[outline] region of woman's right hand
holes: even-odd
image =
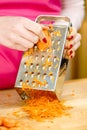
[[[26,51],[28,48],[32,48],[33,47],[35,43],[37,43],[39,39],[43,37],[44,39],[44,36],[42,32],[43,27],[39,24],[32,21],[27,18],[23,17],[9,16],[1,16],[0,19],[0,44],[1,44],[7,47],[18,50],[22,51]]]

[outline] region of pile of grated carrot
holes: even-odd
[[[24,111],[30,116],[28,117],[36,120],[41,121],[48,119],[48,120],[51,119],[56,118],[54,117],[59,117],[63,115],[67,115],[66,110],[70,109],[70,107],[66,107],[63,103],[64,102],[60,102],[57,98],[54,92],[47,91],[37,90],[33,90],[31,89],[29,93],[30,94],[30,98],[26,100],[25,101],[25,105],[23,107],[23,111]]]

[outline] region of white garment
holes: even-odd
[[[68,16],[71,20],[72,24],[77,30],[81,27],[82,21],[83,21],[85,12],[84,7],[84,0],[62,0],[62,10],[61,15],[66,16]]]

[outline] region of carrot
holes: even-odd
[[[17,121],[11,118],[4,117],[3,120],[3,125],[6,127],[10,128],[15,126],[16,122]]]
[[[33,128],[26,122],[17,120],[12,118],[4,117],[0,117],[1,124],[0,129],[1,130],[33,130]]]
[[[37,46],[40,51],[44,51],[52,45],[51,41],[51,37],[49,32],[47,31],[49,30],[44,29],[43,32],[45,34],[47,41],[47,43],[43,42],[45,41],[40,40],[37,44]]]

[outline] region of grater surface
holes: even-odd
[[[29,88],[27,87],[38,90],[42,90],[55,91],[58,78],[59,78],[60,72],[61,63],[63,55],[64,47],[66,40],[66,38],[68,30],[68,26],[66,25],[54,25],[53,23],[52,28],[49,28],[49,32],[51,37],[51,41],[52,45],[47,49],[44,51],[40,51],[37,47],[37,45],[34,46],[33,50],[32,52],[30,48],[27,52],[24,53],[24,54],[21,61],[18,74],[17,77],[15,87],[18,88],[22,88],[24,83],[27,88]],[[46,17],[45,21],[48,18],[49,21],[49,19],[53,20],[53,16],[52,18],[50,17]],[[45,42],[44,44],[46,44]],[[57,17],[56,18],[57,20]],[[59,17],[58,18],[59,20]]]

